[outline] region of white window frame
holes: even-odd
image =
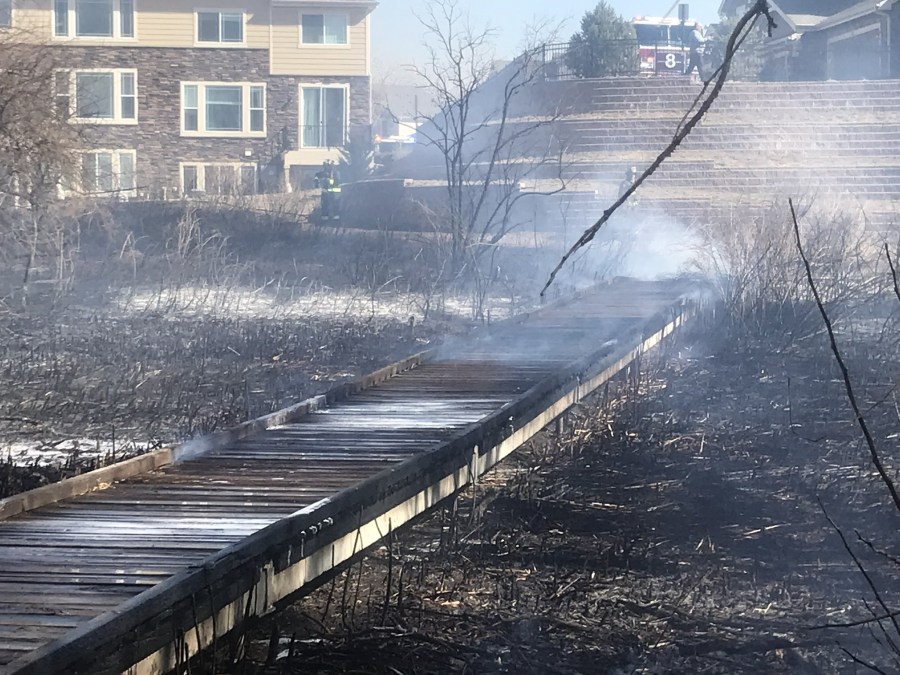
[[[112,36],[77,35],[77,0],[64,0],[67,6],[66,21],[66,34],[58,34],[56,28],[57,21],[56,0],[51,0],[51,34],[54,40],[72,40],[102,42],[117,41],[135,42],[138,38],[138,0],[130,0],[132,11],[132,35],[122,35],[122,17],[121,10],[122,0],[112,0]]]
[[[306,48],[327,48],[331,49],[338,48],[348,48],[352,45],[350,37],[351,29],[350,17],[348,13],[337,11],[301,11],[299,14],[299,46]],[[324,16],[328,15],[337,16],[343,16],[345,23],[346,37],[346,41],[342,43],[327,43],[305,42],[303,32],[303,16]]]
[[[259,187],[259,167],[257,162],[234,162],[212,161],[183,161],[179,163],[179,186],[182,194],[186,196],[193,194],[206,194],[206,168],[211,166],[219,168],[230,168],[234,170],[236,175],[236,185],[241,188],[241,172],[244,167],[251,167],[254,171],[254,175],[257,191]],[[186,191],[184,179],[184,171],[186,167],[195,167],[197,174],[197,190]]]
[[[181,135],[187,137],[224,137],[265,138],[267,134],[267,88],[265,82],[222,82],[200,81],[181,81],[180,86],[180,102],[179,107]],[[226,131],[214,130],[210,131],[206,129],[206,87],[215,87],[219,86],[240,87],[242,91],[242,129],[238,131]],[[198,130],[186,130],[185,125],[185,116],[184,112],[185,90],[186,86],[197,86],[197,108]],[[251,131],[251,90],[255,87],[261,87],[263,91],[263,129],[259,131]]]
[[[56,71],[68,74],[68,93],[55,92],[56,99],[68,95],[69,121],[78,124],[111,125],[135,125],[139,124],[138,86],[137,69],[95,68],[81,68],[65,71]],[[78,117],[77,86],[77,77],[78,73],[90,73],[109,74],[113,75],[113,114],[112,118]],[[126,95],[134,98],[134,118],[122,118],[122,102],[123,96],[122,74],[129,74],[133,76],[134,93]]]
[[[343,147],[345,146],[349,139],[350,99],[350,87],[349,83],[333,83],[303,82],[298,85],[299,126],[298,133],[298,142],[300,149],[317,150],[326,150],[336,146],[320,145],[306,145],[304,142],[304,136],[303,131],[305,115],[304,105],[305,105],[304,89],[340,89],[344,91]]]
[[[241,48],[247,46],[248,13],[242,9],[195,8],[194,13],[194,45],[198,47],[231,48]],[[219,16],[219,41],[201,41],[199,33],[200,28],[199,19],[199,13],[217,13]],[[222,14],[240,14],[242,28],[241,41],[222,41]]]
[[[119,184],[114,185],[111,192],[95,190],[90,190],[82,183],[81,187],[83,192],[87,194],[102,195],[118,198],[133,198],[137,196],[138,183],[137,178],[137,153],[136,149],[106,148],[94,148],[80,152],[82,159],[79,168],[83,167],[83,157],[89,155],[95,155],[106,152],[112,156],[111,166],[113,180],[117,183],[121,175],[121,156],[126,155],[131,156],[134,176],[134,187],[122,189]],[[79,176],[79,182],[83,182]]]

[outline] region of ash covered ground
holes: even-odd
[[[821,335],[799,346],[782,349],[736,344],[707,329],[644,361],[641,377],[624,377],[572,413],[562,434],[545,432],[477,488],[417,528],[403,533],[305,600],[268,619],[250,635],[250,657],[237,672],[282,673],[839,673],[870,672],[861,662],[895,673],[897,636],[891,621],[871,622],[886,614],[825,515],[832,518],[874,583],[886,608],[898,607],[897,518],[883,485],[877,480],[844,397],[838,373]],[[897,464],[897,412],[890,400],[898,375],[896,359],[876,359],[870,351],[856,350],[848,356],[873,428],[895,472]]]

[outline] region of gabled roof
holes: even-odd
[[[802,32],[813,29],[831,16],[842,11],[860,0],[777,0],[770,2],[771,9],[786,20],[792,32]]]
[[[770,5],[776,5],[783,13],[790,14],[820,16],[831,16],[851,6],[860,2],[860,0],[770,0]]]

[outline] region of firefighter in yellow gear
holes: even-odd
[[[340,219],[339,210],[339,196],[341,192],[340,181],[338,173],[334,163],[330,161],[323,162],[322,170],[316,174],[316,185],[321,191],[321,207],[320,211],[322,220]]]

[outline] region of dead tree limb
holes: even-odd
[[[792,198],[789,202],[792,219],[796,246],[805,269],[808,283],[828,333],[831,350],[841,371],[847,397],[851,405],[856,420],[862,432],[869,450],[871,459],[882,481],[888,489],[896,509],[900,514],[900,495],[894,482],[888,474],[882,462],[874,439],[857,400],[850,375],[838,345],[831,320],[823,303],[813,276],[810,264],[803,247],[798,220]],[[900,625],[897,632],[900,634]]]
[[[899,301],[900,301],[900,282],[898,282],[898,275],[897,270],[891,256],[889,244],[885,243],[884,247],[888,263],[892,277],[894,291]]]
[[[705,116],[721,92],[728,77],[732,62],[738,50],[751,33],[759,16],[767,16],[769,36],[777,25],[771,15],[767,0],[756,0],[755,4],[738,22],[727,43],[723,63],[704,85],[685,117],[679,125],[671,142],[657,157],[653,162],[613,204],[605,210],[600,219],[585,231],[563,257],[551,273],[540,294],[543,297],[561,269],[576,252],[591,242],[601,228],[619,208],[629,200],[634,192],[669,158]],[[712,82],[712,89],[706,93]],[[696,112],[691,114],[696,107]]]

